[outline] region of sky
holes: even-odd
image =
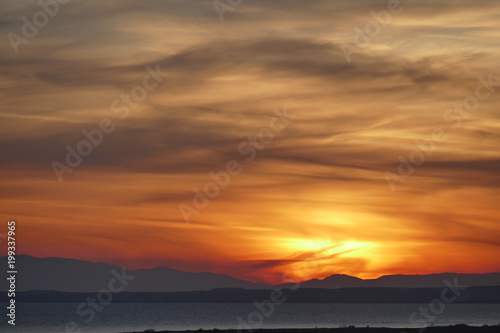
[[[121,265],[131,269],[164,266],[195,272],[208,271],[259,282],[282,283],[285,275],[303,280],[343,273],[367,279],[389,274],[466,273],[499,272],[500,228],[499,190],[500,182],[500,72],[497,64],[500,53],[500,2],[487,0],[403,1],[252,0],[234,1],[185,0],[149,1],[45,0],[45,13],[37,0],[1,1],[0,12],[0,202],[2,221],[17,220],[17,254],[81,259]]]

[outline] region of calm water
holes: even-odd
[[[277,305],[273,313],[266,317],[259,314],[255,306],[251,304],[200,304],[184,303],[180,304],[170,303],[166,304],[158,303],[121,303],[109,304],[100,312],[96,312],[96,317],[88,324],[84,323],[88,316],[79,316],[76,312],[78,304],[74,303],[27,303],[17,305],[16,326],[6,325],[4,313],[0,326],[0,332],[33,333],[65,333],[65,324],[74,321],[83,332],[93,333],[134,331],[143,331],[151,328],[157,330],[168,329],[173,330],[227,328],[238,328],[238,316],[261,328],[337,327],[344,325],[390,327],[415,327],[420,325],[410,323],[409,316],[421,307],[428,308],[428,304],[285,304]],[[462,323],[473,325],[495,325],[500,323],[500,304],[448,304],[443,313],[436,318],[434,325],[448,325]],[[258,326],[260,319],[263,323]]]

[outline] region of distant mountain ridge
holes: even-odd
[[[17,291],[41,290],[48,290],[66,292],[93,292],[106,288],[112,276],[113,270],[121,274],[123,268],[103,263],[94,263],[81,260],[57,258],[40,258],[24,255],[17,255],[16,260],[18,269],[17,282]],[[295,284],[289,283],[273,286],[246,281],[223,274],[186,272],[165,267],[157,267],[150,269],[142,269],[126,272],[135,277],[127,287],[126,292],[165,292],[206,291],[218,288],[267,289],[274,288],[289,288]],[[459,284],[467,286],[500,286],[500,273],[470,274],[443,273],[424,275],[391,275],[366,280],[342,274],[332,275],[321,280],[314,279],[300,283],[300,288],[320,288],[329,289],[369,287],[398,288],[439,288],[444,287],[444,279],[452,281],[456,278]],[[4,291],[8,289],[7,280],[2,278],[0,289]],[[7,257],[0,257],[0,262],[6,262]]]
[[[114,277],[112,270],[122,275],[122,268],[117,266],[103,263],[94,263],[82,260],[58,258],[38,258],[25,255],[17,255],[16,260],[18,269],[17,286],[17,291],[42,290],[47,290],[71,292],[94,292],[107,287],[110,280]],[[127,291],[132,292],[146,291],[155,292],[189,291],[198,290],[210,290],[216,288],[236,288],[255,289],[268,288],[268,285],[261,285],[222,274],[208,273],[210,272],[200,273],[187,272],[164,267],[157,267],[150,269],[129,270],[126,274],[133,275],[134,279],[127,285]],[[0,290],[6,290],[7,284],[5,279],[0,285]],[[0,262],[5,262],[7,257],[0,257]]]
[[[470,274],[448,273],[438,273],[440,274],[416,275],[388,275],[380,277],[376,279],[362,279],[346,275],[332,275],[321,280],[313,279],[302,283],[300,287],[307,288],[322,288],[331,289],[346,288],[369,287],[373,288],[377,287],[388,288],[436,288],[444,286],[444,280],[453,281],[456,277],[461,285],[472,286],[500,286],[500,273]],[[282,284],[283,288],[290,284]]]

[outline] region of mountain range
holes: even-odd
[[[16,262],[18,273],[16,277],[16,291],[45,290],[68,292],[93,292],[106,288],[110,280],[114,277],[113,270],[118,274],[122,274],[122,268],[104,263],[95,263],[81,260],[58,258],[38,258],[26,255],[17,255]],[[164,267],[134,270],[126,273],[134,277],[127,287],[126,292],[169,292],[192,291],[206,291],[218,288],[232,288],[255,289],[290,288],[295,284],[287,283],[275,286],[250,282],[226,275],[205,272],[197,273],[182,271]],[[351,288],[442,288],[446,279],[450,281],[457,279],[459,284],[467,286],[500,286],[500,273],[472,274],[442,273],[425,275],[389,275],[380,277],[376,279],[365,279],[339,274],[335,274],[322,279],[313,279],[301,283],[299,288],[319,288],[328,289]],[[4,291],[8,289],[7,280],[2,278],[0,289]],[[6,267],[7,257],[0,257],[1,266]]]

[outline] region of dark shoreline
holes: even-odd
[[[435,326],[424,328],[400,328],[366,327],[324,328],[310,328],[302,329],[298,328],[284,329],[263,329],[245,330],[229,329],[197,330],[175,331],[163,330],[165,331],[155,331],[151,330],[128,332],[121,332],[124,333],[142,333],[146,332],[157,333],[199,333],[203,332],[222,333],[425,333],[500,333],[500,325],[490,326],[478,326],[454,325],[452,326]]]
[[[289,303],[406,303],[428,304],[435,299],[441,299],[443,288],[379,288],[363,287],[361,288],[321,289],[313,288],[306,288],[294,290],[288,289],[281,289],[282,297]],[[256,301],[261,302],[269,299],[273,289],[220,288],[207,291],[161,292],[123,292],[113,295],[113,302],[122,303],[252,303]],[[21,302],[34,302],[53,303],[62,302],[69,303],[73,302],[79,303],[88,297],[94,297],[99,292],[69,292],[38,290],[17,292],[16,299]],[[464,304],[468,303],[495,304],[500,304],[500,285],[498,286],[476,287],[469,287],[461,292],[454,302]],[[0,302],[8,302],[7,293],[0,293]]]

